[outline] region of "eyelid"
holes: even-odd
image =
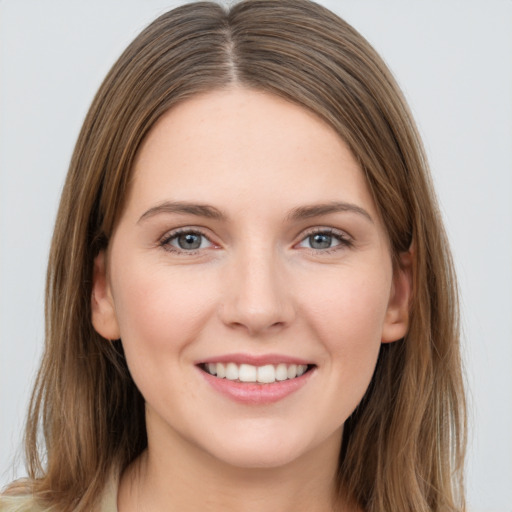
[[[201,251],[203,251],[212,247],[217,248],[219,247],[205,231],[204,229],[196,226],[185,226],[177,228],[168,231],[158,239],[158,246],[168,252],[183,255],[194,255]],[[194,249],[190,250],[181,249],[170,244],[170,241],[183,234],[196,234],[205,238],[211,245],[211,247]]]
[[[194,255],[206,249],[216,248],[220,248],[220,244],[216,243],[206,229],[198,226],[182,226],[165,232],[157,241],[157,245],[168,252],[185,255]],[[309,237],[318,234],[325,234],[336,238],[339,243],[332,247],[321,249],[317,249],[304,247],[302,248],[316,254],[326,254],[334,251],[352,247],[354,243],[354,238],[345,231],[336,228],[324,226],[316,226],[303,231],[294,246],[297,247]],[[187,250],[171,245],[170,241],[176,238],[180,235],[189,233],[199,235],[209,241],[210,246],[201,248]]]
[[[354,239],[345,231],[331,227],[317,226],[318,227],[313,227],[301,233],[299,241],[294,245],[296,247],[310,237],[316,234],[326,234],[337,238],[340,243],[335,246],[325,249],[303,248],[309,250],[315,253],[326,253],[346,248],[351,248],[354,244]]]

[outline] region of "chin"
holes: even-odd
[[[236,468],[249,469],[277,469],[291,464],[301,458],[304,452],[291,449],[283,449],[283,447],[277,450],[270,447],[249,446],[237,447],[232,450],[217,455],[218,459],[228,465]]]
[[[307,459],[309,453],[316,452],[315,448],[319,448],[323,444],[334,442],[337,446],[333,449],[338,449],[339,444],[336,440],[310,439],[303,430],[297,428],[293,429],[288,425],[285,431],[273,430],[265,432],[265,429],[261,429],[257,432],[239,434],[232,432],[222,441],[211,443],[215,447],[209,449],[203,445],[216,459],[232,467],[250,469],[274,469],[287,466]]]

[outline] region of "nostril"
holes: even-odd
[[[295,316],[295,309],[293,305],[293,298],[289,295],[285,284],[274,272],[266,271],[259,272],[253,268],[261,266],[260,262],[250,267],[249,272],[245,264],[245,274],[233,275],[226,285],[225,294],[219,304],[219,316],[224,324],[233,328],[243,327],[252,335],[271,329],[273,331],[284,328],[289,325]]]

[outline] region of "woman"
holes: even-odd
[[[193,510],[431,510],[463,509],[464,404],[459,354],[455,278],[419,138],[400,91],[380,58],[359,34],[329,11],[307,0],[241,2],[228,11],[209,3],[190,4],[163,15],[142,32],[117,61],[98,92],[80,134],[64,189],[53,240],[48,273],[46,350],[33,397],[27,428],[28,480],[11,485],[0,510],[94,510]],[[41,423],[45,444],[40,452],[36,437]]]

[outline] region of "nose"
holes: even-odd
[[[224,299],[220,306],[220,316],[223,323],[230,327],[244,330],[251,336],[264,335],[286,327],[292,322],[295,314],[290,288],[278,256],[273,253],[262,253],[243,256],[239,258],[234,263],[225,277],[224,290],[225,288]]]

